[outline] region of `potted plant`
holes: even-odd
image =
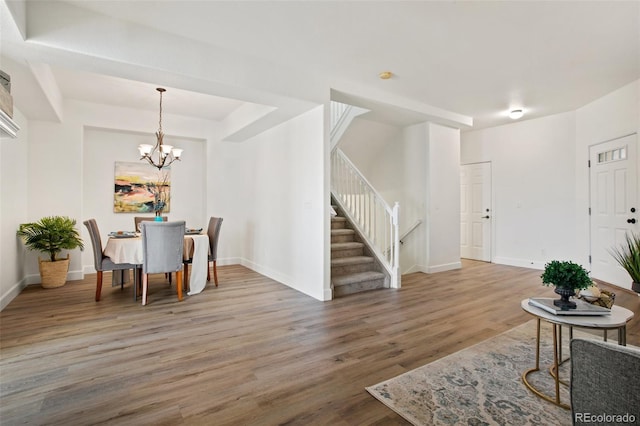
[[[577,290],[588,288],[593,284],[587,272],[582,266],[570,261],[559,261],[555,260],[546,264],[543,274],[541,276],[543,285],[555,285],[555,292],[562,297],[558,300],[554,300],[554,305],[559,307],[564,310],[577,308],[575,302],[569,301],[569,297],[575,295]]]
[[[611,254],[618,263],[625,269],[632,279],[632,290],[640,294],[640,234],[628,233],[626,236],[626,243],[610,250]]]
[[[23,238],[27,249],[47,253],[49,260],[38,259],[42,287],[47,288],[61,287],[65,284],[70,260],[69,255],[62,260],[57,257],[62,250],[71,250],[77,248],[84,249],[83,242],[75,226],[77,221],[63,216],[44,217],[37,222],[21,224],[17,232],[18,236]]]

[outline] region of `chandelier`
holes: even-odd
[[[148,144],[139,144],[138,149],[141,156],[140,160],[146,160],[153,166],[160,170],[165,167],[167,167],[176,160],[179,160],[183,150],[172,146],[163,144],[163,140],[164,134],[162,130],[162,94],[167,90],[163,88],[158,88],[156,89],[160,94],[159,123],[159,128],[156,133],[157,141],[155,146]]]

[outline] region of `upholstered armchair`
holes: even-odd
[[[574,425],[605,425],[612,424],[613,417],[609,419],[598,416],[634,416],[634,420],[620,421],[615,424],[639,424],[640,420],[640,348],[628,346],[621,346],[613,343],[587,339],[573,339],[570,346],[571,358],[571,399],[572,419]]]

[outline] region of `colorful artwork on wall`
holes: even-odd
[[[162,214],[170,212],[170,189],[171,185],[170,174],[170,168],[159,170],[145,163],[121,162],[115,162],[114,199],[114,213],[153,213],[158,211]]]

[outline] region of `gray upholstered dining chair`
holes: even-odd
[[[210,217],[207,233],[209,244],[209,252],[207,264],[207,281],[210,281],[210,272],[209,263],[213,261],[214,278],[215,286],[218,287],[218,282],[216,265],[217,255],[217,247],[220,230],[223,219],[215,217]],[[184,279],[188,281],[188,272],[189,264],[192,264],[193,259],[184,259],[183,263],[184,265]]]
[[[140,223],[144,221],[155,221],[155,216],[135,216],[134,219],[135,232],[141,232],[141,230],[139,226]],[[172,275],[170,274],[166,274],[164,275],[168,278],[170,285],[172,282]],[[162,216],[162,221],[166,222],[167,220],[168,222],[168,217],[166,216]]]
[[[104,255],[100,233],[95,219],[90,219],[83,222],[87,228],[92,242],[92,246],[94,254],[94,265],[97,272],[97,276],[95,300],[96,302],[100,300],[102,285],[104,271],[120,271],[134,269],[135,271],[136,265],[126,263],[118,264],[113,262],[109,257]]]
[[[144,221],[141,225],[143,253],[142,276],[142,305],[146,305],[147,301],[148,279],[148,274],[163,273],[176,273],[176,284],[178,300],[183,300],[182,290],[183,282],[182,275],[185,225],[185,221],[166,222]]]
[[[209,252],[208,263],[213,262],[214,283],[216,287],[218,286],[217,269],[216,263],[217,261],[217,249],[219,236],[222,222],[224,218],[210,217],[207,233],[209,240]],[[210,273],[209,264],[207,264],[207,280],[210,281]]]

